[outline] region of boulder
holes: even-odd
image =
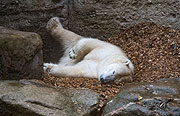
[[[22,31],[34,32],[39,34],[42,38],[43,42],[43,58],[45,62],[58,62],[63,53],[61,45],[47,33],[46,29],[46,25],[49,19],[55,16],[61,17],[60,18],[63,23],[63,26],[67,27],[68,23],[68,17],[69,13],[68,8],[69,10],[68,4],[69,0],[0,0],[0,25],[5,27]]]
[[[156,82],[145,83],[134,83],[126,85],[122,88],[120,90],[118,94],[107,102],[103,107],[101,111],[102,111],[102,116],[179,116],[180,114],[180,78],[170,78],[168,79],[162,79]]]
[[[43,70],[42,69],[43,58],[42,55],[42,41],[39,35],[35,33],[25,32],[18,31],[16,30],[12,30],[2,27],[0,27],[0,80],[4,79],[13,80],[17,80],[26,78],[27,79],[41,79]]]
[[[11,81],[1,81],[0,84],[0,115],[3,116],[56,116],[84,116],[94,115],[94,114],[97,110],[98,105],[99,101],[99,95],[96,93],[88,89],[69,89],[57,88],[46,85],[42,83],[40,83],[34,80],[25,80],[17,81],[13,80]]]

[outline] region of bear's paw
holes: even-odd
[[[51,72],[51,70],[54,66],[54,64],[50,63],[45,63],[44,62],[43,67],[44,72],[48,72],[47,73]]]
[[[46,27],[48,31],[52,31],[51,30],[56,28],[57,27],[62,27],[62,26],[58,17],[55,17],[51,18],[48,22]]]
[[[72,47],[69,51],[69,58],[72,59],[76,59],[77,57],[77,55],[74,49]]]

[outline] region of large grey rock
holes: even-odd
[[[147,83],[134,83],[126,85],[122,88],[120,90],[118,94],[107,102],[102,109],[102,115],[105,116],[179,116],[180,114],[180,78],[175,78],[173,79],[163,79],[159,81],[155,82]]]
[[[85,116],[92,115],[96,112],[99,101],[99,95],[96,93],[88,89],[68,89],[56,88],[41,84],[34,82],[36,81],[21,80],[20,82],[16,81],[4,81],[0,82],[0,115],[3,116],[78,116],[87,115]]]
[[[0,80],[3,79],[8,79],[12,80],[17,79],[22,79],[26,78],[30,79],[41,79],[43,70],[42,69],[43,58],[42,55],[42,41],[39,35],[35,33],[26,32],[22,32],[20,31],[7,29],[3,27],[0,27]]]
[[[69,20],[69,26],[71,30],[80,34],[88,36],[97,37],[102,39],[107,38],[119,33],[122,29],[125,29],[138,23],[148,21],[154,22],[158,24],[178,29],[180,29],[180,1],[178,0],[72,0],[72,5],[72,9]]]
[[[68,1],[70,0],[0,0],[0,26],[4,26],[5,27],[23,31],[26,31],[38,33],[42,38],[43,40],[43,46],[44,61],[47,62],[51,61],[56,62],[58,61],[62,54],[62,52],[60,44],[54,40],[46,30],[46,24],[48,20],[52,17],[56,16],[60,17],[63,24],[67,28],[68,24],[67,18],[69,13],[68,12]]]

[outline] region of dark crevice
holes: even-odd
[[[0,116],[43,116],[41,115],[36,113],[28,109],[21,106],[22,105],[17,105],[8,103],[1,100],[0,101]]]
[[[47,104],[42,103],[37,101],[33,101],[27,100],[29,101],[25,101],[25,102],[37,105],[41,106],[52,109],[53,110],[63,110],[63,109],[52,106],[51,106]]]

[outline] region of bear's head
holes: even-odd
[[[117,63],[108,64],[110,65],[102,66],[104,67],[100,69],[103,69],[99,71],[98,76],[99,79],[101,83],[107,83],[114,80],[114,79],[126,77],[124,76],[131,76],[133,72],[134,68],[131,62],[122,62],[124,63],[120,62],[115,62]]]

